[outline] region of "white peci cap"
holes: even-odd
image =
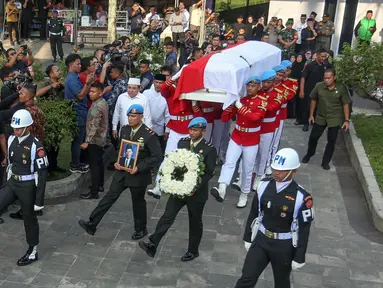
[[[137,86],[141,85],[140,80],[139,78],[129,78],[128,85],[139,85]]]

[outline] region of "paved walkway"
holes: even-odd
[[[131,200],[128,190],[124,193],[104,219],[94,237],[88,235],[76,224],[79,218],[86,219],[90,212],[96,206],[97,201],[80,200],[76,197],[55,200],[46,204],[44,216],[39,218],[41,233],[41,242],[39,246],[40,260],[32,265],[21,268],[16,266],[15,262],[25,251],[26,247],[22,222],[11,219],[4,214],[6,223],[0,227],[0,288],[11,288],[22,287],[99,288],[170,287],[189,288],[232,288],[240,275],[245,255],[242,239],[243,229],[248,213],[248,208],[239,211],[235,206],[239,192],[231,188],[223,205],[209,198],[204,215],[204,233],[200,249],[200,257],[189,263],[183,263],[178,260],[186,252],[188,232],[188,219],[185,208],[179,215],[177,220],[162,242],[154,259],[148,258],[135,242],[130,240],[133,230]],[[366,287],[370,288],[383,287],[383,237],[372,226],[360,186],[345,151],[342,137],[340,137],[331,171],[325,171],[320,168],[320,156],[314,157],[310,163],[303,166],[296,178],[314,197],[316,216],[311,233],[306,266],[292,275],[293,288],[315,287],[358,288]],[[294,147],[302,157],[304,153],[308,135],[299,128],[290,124],[285,129],[281,147]],[[166,200],[164,196],[159,202],[148,198],[148,230],[152,232],[165,207]],[[273,287],[271,270],[267,269],[256,287]],[[11,212],[16,210],[17,206],[10,208]],[[323,138],[319,150],[323,149]],[[216,176],[211,184],[215,184]]]

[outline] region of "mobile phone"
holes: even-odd
[[[29,49],[28,48],[28,46],[26,45],[20,45],[22,46],[19,46],[25,50]]]

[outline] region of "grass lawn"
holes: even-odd
[[[66,177],[70,175],[71,173],[69,170],[70,163],[71,159],[71,138],[70,136],[66,136],[62,141],[60,145],[60,149],[58,159],[58,166],[61,168],[65,169],[66,171],[65,173],[61,173],[55,172],[49,175],[48,180],[48,181],[52,181],[61,179]]]
[[[381,191],[383,191],[383,138],[382,134],[383,122],[383,117],[368,117],[361,115],[352,116],[352,120],[356,130],[357,136],[361,138],[363,145],[373,169],[376,178]]]

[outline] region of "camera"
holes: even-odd
[[[104,55],[105,62],[110,61],[113,63],[120,62],[125,62],[121,59],[124,58],[129,57],[127,53],[123,53],[118,51],[114,51],[104,50],[105,54]]]
[[[33,79],[30,77],[22,74],[18,74],[13,80],[7,81],[3,84],[6,86],[12,90],[12,91],[16,92],[19,85],[24,85],[27,83],[33,83]]]

